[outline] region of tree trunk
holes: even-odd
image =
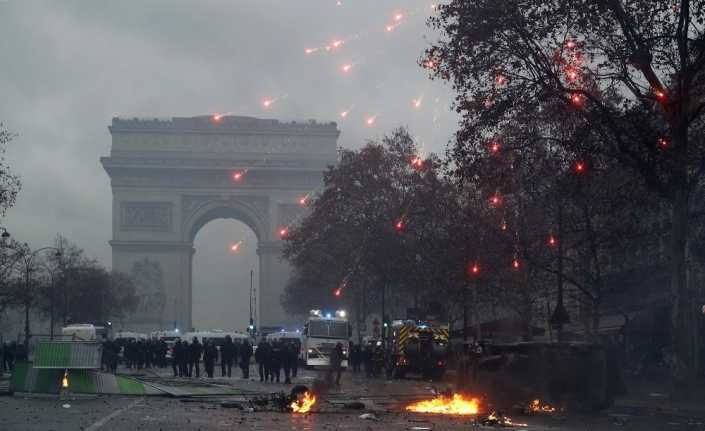
[[[689,198],[687,189],[683,187],[675,192],[672,208],[671,227],[671,263],[672,329],[672,397],[682,399],[690,398],[693,392],[696,374],[694,333],[694,307],[687,284],[686,251],[688,235],[688,220]]]

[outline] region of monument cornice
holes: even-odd
[[[126,119],[113,117],[112,124],[109,129],[112,134],[119,133],[196,134],[245,135],[269,135],[328,136],[337,138],[340,132],[335,122],[319,123],[314,121],[302,122],[281,122],[276,120],[237,116],[224,116],[216,120],[210,116],[184,117],[175,117],[163,119],[155,118],[134,118]]]
[[[211,170],[248,169],[263,171],[280,171],[284,170],[301,171],[314,171],[319,173],[327,167],[335,163],[335,161],[321,159],[317,160],[269,160],[264,163],[260,160],[245,159],[239,160],[220,159],[172,158],[142,158],[109,156],[100,158],[102,165],[106,168],[147,169],[177,169],[196,170],[200,169]]]

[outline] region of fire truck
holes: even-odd
[[[441,379],[445,371],[448,353],[449,327],[444,325],[434,325],[427,323],[408,320],[397,320],[392,322],[387,343],[390,372],[394,378],[403,378],[407,372],[418,373],[429,379]]]

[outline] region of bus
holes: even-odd
[[[343,347],[343,356],[342,367],[347,367],[349,340],[352,332],[345,311],[340,309],[334,313],[323,313],[319,310],[311,310],[310,314],[305,324],[302,337],[303,341],[303,364],[309,367],[326,367],[330,366],[330,355],[337,343],[342,343]]]

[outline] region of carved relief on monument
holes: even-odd
[[[126,231],[155,231],[164,232],[171,231],[172,223],[172,210],[173,204],[168,202],[121,202],[121,230]]]
[[[164,323],[164,311],[166,303],[166,295],[163,272],[159,262],[146,258],[143,260],[135,262],[130,273],[131,278],[136,288],[137,296],[142,300],[133,316],[133,321],[144,323],[158,323],[162,328]]]

